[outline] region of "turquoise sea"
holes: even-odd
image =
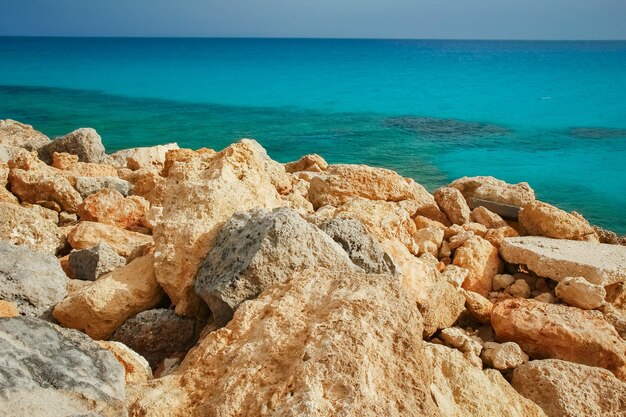
[[[394,40],[81,38],[0,38],[0,119],[11,118],[28,123],[52,137],[86,126],[97,128],[108,150],[176,141],[182,146],[222,148],[241,137],[255,137],[275,159],[285,162],[315,151],[331,162],[364,163],[393,169],[433,189],[463,175],[492,175],[510,182],[528,181],[541,199],[565,209],[579,211],[594,223],[626,234],[626,42],[535,42]]]

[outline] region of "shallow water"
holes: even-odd
[[[433,189],[463,175],[492,175],[510,182],[528,181],[541,199],[584,214],[593,222],[626,234],[626,77],[626,42],[508,42],[238,39],[136,39],[0,38],[0,118],[12,118],[29,123],[52,137],[87,125],[98,129],[108,150],[176,141],[182,146],[222,148],[241,137],[253,137],[260,141],[273,158],[284,162],[313,151],[333,162],[363,163],[391,168]]]

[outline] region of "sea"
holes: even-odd
[[[222,149],[240,138],[254,138],[264,146],[272,158],[285,163],[308,153],[318,153],[331,163],[359,163],[393,169],[433,190],[463,176],[490,175],[513,183],[527,181],[541,200],[583,214],[591,223],[626,234],[626,41],[595,42],[416,40],[163,38],[52,38],[0,37],[0,119],[12,118],[29,124],[53,138],[81,127],[94,127],[100,134],[109,153],[124,148],[177,142],[181,147]]]

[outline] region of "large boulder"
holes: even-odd
[[[141,220],[147,213],[149,209],[149,203],[144,198],[137,196],[124,197],[121,193],[113,189],[105,188],[97,192],[88,196],[78,208],[77,213],[83,221],[93,221],[111,225],[126,229],[135,226],[139,226]]]
[[[351,261],[346,252],[326,234],[313,225],[307,222],[290,208],[280,208],[272,211],[260,209],[234,215],[222,228],[215,240],[213,248],[209,251],[198,272],[195,283],[196,292],[208,305],[218,325],[225,325],[231,318],[237,307],[244,301],[255,298],[265,289],[273,284],[283,282],[294,273],[309,268],[322,268],[344,270],[354,270],[358,269]]]
[[[212,246],[212,242],[222,226],[234,213],[255,208],[274,208],[284,205],[277,188],[283,189],[289,179],[281,164],[278,169],[258,143],[250,140],[243,140],[232,145],[215,155],[204,158],[201,154],[185,163],[176,163],[169,173],[163,205],[163,219],[154,229],[153,234],[155,242],[155,266],[157,279],[176,307],[176,313],[183,315],[193,315],[201,317],[207,314],[206,305],[194,291],[193,284],[198,269]]]
[[[133,170],[141,169],[144,168],[161,172],[160,171],[163,169],[166,157],[166,153],[171,150],[179,149],[177,143],[170,143],[168,144],[149,147],[140,147],[121,150],[110,155],[108,161],[113,165],[120,167],[127,167]]]
[[[519,224],[528,235],[543,236],[558,239],[564,239],[594,241],[598,241],[598,237],[596,233],[589,223],[581,216],[575,213],[568,213],[558,208],[543,202],[535,201],[525,204],[519,213]]]
[[[76,183],[75,188],[81,195],[83,199],[103,189],[112,189],[118,191],[126,198],[131,193],[133,186],[127,181],[115,176],[90,177],[82,176],[78,176],[76,179]]]
[[[24,124],[10,119],[0,120],[0,145],[3,145],[7,147],[14,147],[23,148],[29,151],[34,151],[49,143],[50,139],[40,132],[35,130],[31,125]]]
[[[10,416],[44,417],[49,416],[68,417],[81,415],[115,417],[126,415],[124,403],[125,391],[124,370],[111,353],[101,348],[87,336],[74,330],[65,329],[39,319],[30,317],[0,319],[0,406],[0,414]]]
[[[491,290],[493,277],[497,274],[502,271],[503,266],[497,250],[490,242],[478,236],[471,236],[457,250],[453,261],[454,265],[470,270],[468,276],[464,281],[462,287],[467,290],[477,293],[483,296],[487,296]]]
[[[461,192],[457,189],[452,187],[443,187],[436,190],[434,194],[434,197],[437,204],[446,215],[450,221],[454,224],[462,225],[470,221],[470,217],[471,211]]]
[[[86,249],[72,251],[69,255],[68,259],[71,276],[75,279],[94,281],[101,276],[125,265],[126,259],[113,250],[107,243],[101,242],[93,247]]]
[[[449,186],[458,189],[463,195],[470,206],[472,199],[484,200],[520,207],[535,200],[535,193],[528,183],[509,184],[501,180],[488,176],[480,176],[476,177],[465,177],[455,180]]]
[[[48,318],[50,309],[53,307],[67,295],[66,287],[68,278],[62,269],[57,259],[52,255],[36,251],[24,246],[17,246],[5,241],[0,241],[0,299],[15,303],[21,315],[43,317]]]
[[[127,265],[101,277],[92,284],[71,293],[53,309],[53,316],[65,327],[74,328],[84,332],[94,339],[108,339],[114,331],[130,317],[142,311],[155,307],[163,297],[163,292],[156,281],[154,272],[152,255],[147,255],[136,259]]]
[[[134,250],[142,246],[153,243],[152,236],[142,234],[122,229],[118,227],[94,222],[82,221],[71,230],[68,234],[67,239],[72,248],[78,250],[91,248],[102,242],[106,243],[120,255],[127,258],[131,255]]]
[[[38,149],[39,158],[48,164],[52,163],[52,156],[54,152],[62,152],[78,156],[81,162],[96,163],[101,163],[106,162],[106,153],[100,136],[94,129],[88,128],[80,128],[62,137],[58,138]]]
[[[166,415],[174,417],[193,415],[259,415],[320,416],[335,415],[358,416],[408,415],[418,417],[437,417],[441,415],[434,404],[429,391],[430,375],[424,358],[420,316],[414,305],[395,280],[388,275],[372,275],[343,271],[332,272],[321,269],[309,269],[280,284],[271,287],[255,300],[242,304],[231,321],[225,328],[209,333],[188,355],[174,374],[136,387],[128,396],[131,415]]]
[[[492,311],[492,324],[498,340],[516,342],[528,354],[532,357],[541,359],[546,358],[561,359],[582,364],[606,368],[622,379],[626,378],[626,342],[619,335],[613,326],[606,322],[600,312],[522,299],[509,299],[496,304]]]
[[[512,386],[522,395],[540,406],[548,417],[622,417],[626,414],[626,384],[616,378],[609,372],[603,369],[582,365],[560,360],[537,360],[518,367],[513,371]]]
[[[15,204],[0,202],[0,240],[8,241],[18,245],[24,245],[36,250],[47,253],[54,254],[64,245],[64,240],[59,228],[54,224],[33,211]]]
[[[62,176],[51,176],[44,172],[31,171],[27,171],[19,169],[12,169],[9,175],[9,182],[11,191],[23,202],[35,204],[52,204],[56,207],[58,207],[57,211],[76,212],[79,206],[83,201],[81,196],[68,179]]]

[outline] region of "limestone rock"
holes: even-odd
[[[445,346],[425,343],[425,356],[434,372],[433,382],[430,386],[431,394],[440,411],[442,416],[449,417],[546,417],[540,407],[518,394],[501,375],[498,371],[489,369],[484,371],[480,368],[474,366],[467,361],[460,352]]]
[[[522,349],[532,357],[561,359],[583,364],[605,368],[622,378],[626,377],[626,343],[611,325],[607,323],[600,312],[582,310],[567,306],[543,303],[532,300],[511,299],[497,303],[492,312],[492,324],[496,332],[497,339],[503,341],[512,341],[518,343]]]
[[[200,149],[196,151],[196,150],[181,148],[183,149],[171,149],[166,152],[165,157],[165,162],[161,174],[164,177],[168,177],[171,169],[176,162],[187,162],[196,157],[201,155],[205,157],[208,156],[213,156],[217,153],[213,150],[205,148]]]
[[[626,384],[616,378],[606,370],[559,360],[537,360],[518,367],[513,373],[512,386],[522,395],[540,406],[548,417],[620,417],[626,415]]]
[[[155,264],[157,279],[172,300],[178,314],[202,316],[206,314],[206,304],[194,293],[193,284],[199,267],[212,246],[212,242],[222,226],[234,213],[257,208],[275,208],[284,204],[274,184],[281,183],[276,172],[267,170],[268,158],[263,149],[254,141],[244,140],[232,145],[205,161],[200,155],[186,163],[176,163],[168,175],[166,194],[163,204],[163,221],[154,228],[155,250]]]
[[[445,280],[456,288],[460,288],[465,280],[469,274],[469,270],[459,267],[455,265],[447,265],[444,270],[442,274]]]
[[[109,225],[94,222],[82,221],[69,232],[67,239],[72,248],[77,250],[82,249],[88,249],[102,242],[106,243],[120,255],[126,257],[130,256],[133,250],[144,245],[153,243],[152,237],[144,234],[133,232]]]
[[[482,350],[482,346],[479,340],[477,340],[469,335],[462,329],[458,327],[452,327],[441,330],[440,338],[448,345],[464,353],[470,353],[476,356],[479,356]]]
[[[0,300],[0,318],[6,318],[15,317],[19,315],[19,311],[15,303],[4,300]]]
[[[179,353],[185,354],[197,341],[204,323],[195,319],[176,315],[173,310],[163,309],[154,309],[141,312],[125,321],[113,334],[110,340],[120,342],[127,346],[144,357],[154,369],[165,359]]]
[[[463,290],[462,293],[465,298],[465,306],[472,317],[479,322],[486,324],[490,323],[491,319],[491,312],[493,308],[493,304],[488,299],[477,293],[471,291],[467,291]]]
[[[518,237],[519,233],[516,230],[509,226],[505,226],[497,229],[491,229],[486,232],[484,238],[497,248],[500,248],[505,238],[512,237]]]
[[[161,172],[160,171],[163,169],[166,157],[166,153],[171,150],[175,150],[180,149],[176,143],[170,143],[163,145],[159,145],[151,147],[142,147],[126,149],[116,152],[109,156],[109,163],[119,167],[127,167],[133,170],[145,168]]]
[[[79,207],[77,213],[83,221],[93,221],[123,228],[128,228],[140,225],[140,220],[147,214],[149,207],[149,203],[141,197],[135,196],[125,197],[116,190],[105,188],[87,197]]]
[[[494,291],[504,290],[514,283],[516,279],[512,275],[508,274],[496,274],[492,280],[492,286]]]
[[[124,368],[126,384],[138,384],[152,379],[152,371],[146,359],[123,344],[118,342],[110,341],[97,341],[98,345],[112,353],[115,358]]]
[[[606,295],[606,291],[603,286],[592,284],[581,277],[567,277],[560,281],[555,288],[556,296],[569,305],[583,309],[594,309],[600,307],[604,302]]]
[[[508,226],[506,222],[497,214],[490,211],[486,208],[480,205],[471,211],[470,218],[473,222],[479,223],[485,226],[489,229],[496,229]]]
[[[327,234],[344,249],[354,264],[369,273],[388,274],[394,275],[397,271],[393,261],[380,245],[369,235],[364,225],[360,221],[349,219],[342,219],[338,218],[326,222],[320,225],[320,229]]]
[[[125,197],[129,195],[133,187],[129,182],[114,176],[92,177],[80,177],[76,177],[76,185],[75,187],[81,195],[83,199],[88,197],[90,195],[94,194],[103,189],[112,189],[118,191]]]
[[[461,225],[470,221],[470,210],[460,191],[455,188],[449,187],[441,187],[434,194],[435,200],[441,209],[452,223]]]
[[[64,240],[58,227],[38,214],[32,211],[14,204],[0,202],[0,240],[8,241],[18,245],[24,245],[42,252],[53,254],[64,245]]]
[[[117,170],[112,166],[105,164],[82,162],[79,161],[79,156],[63,152],[52,152],[52,167],[57,168],[62,171],[70,171],[68,172],[60,172],[59,174],[69,177],[81,176],[92,177],[117,176]]]
[[[17,147],[32,151],[36,150],[50,142],[49,138],[40,132],[35,130],[32,126],[9,119],[4,120],[0,120],[0,144],[9,147]]]
[[[600,243],[603,243],[619,245],[626,245],[626,236],[619,236],[614,232],[607,230],[601,228],[597,226],[592,226],[599,238]]]
[[[242,304],[231,321],[225,328],[209,333],[188,355],[174,374],[142,385],[129,394],[130,415],[151,415],[165,412],[172,417],[195,415],[230,415],[253,416],[259,415],[314,416],[340,415],[370,417],[387,415],[440,416],[428,392],[429,372],[424,362],[419,313],[399,285],[389,275],[375,275],[350,272],[332,272],[320,269],[303,271],[286,282],[272,286],[255,300]]]
[[[208,305],[218,325],[225,325],[231,318],[238,305],[246,300],[255,298],[270,285],[284,281],[294,273],[309,268],[320,268],[344,270],[357,270],[346,252],[327,235],[313,225],[308,223],[292,210],[287,208],[280,208],[273,211],[259,209],[233,215],[229,221],[224,225],[216,238],[213,247],[204,260],[196,278],[195,285],[196,292]]]
[[[40,204],[43,202],[51,202],[56,204],[63,210],[69,212],[76,212],[79,206],[82,202],[82,197],[74,188],[67,178],[60,176],[50,176],[44,173],[31,171],[26,171],[19,169],[12,169],[9,175],[9,181],[11,190],[22,202],[26,202],[34,204]]]
[[[126,264],[126,259],[118,254],[105,242],[101,242],[92,248],[74,251],[69,254],[69,265],[73,278],[83,280],[94,281],[99,277],[116,269]]]
[[[558,208],[542,202],[534,201],[523,206],[519,214],[519,222],[528,235],[542,236],[551,238],[560,239],[598,241],[598,237],[593,229],[589,224],[582,216],[568,213]]]
[[[129,264],[101,277],[92,284],[78,291],[72,293],[55,307],[53,315],[63,326],[77,329],[86,333],[94,339],[107,339],[127,319],[140,312],[155,307],[163,296],[163,292],[156,282],[153,265],[153,256],[149,255],[134,260]]]
[[[494,342],[486,342],[481,353],[481,359],[489,366],[502,371],[515,368],[527,362],[529,358],[519,345],[513,342],[498,343]]]
[[[533,190],[527,183],[509,184],[493,177],[485,176],[480,176],[476,177],[464,177],[456,180],[448,186],[456,188],[463,194],[468,203],[474,198],[520,207],[535,200],[535,194]]]
[[[440,248],[443,242],[444,236],[444,230],[441,228],[432,226],[425,228],[419,230],[413,234],[413,238],[418,246],[420,254],[425,253],[429,253],[433,255],[433,256],[437,256]]]
[[[153,205],[162,205],[165,197],[166,184],[167,180],[154,171],[146,169],[141,169],[136,171],[132,171],[129,175],[123,178],[132,184],[132,194],[136,196],[142,197],[148,201]]]
[[[626,282],[626,247],[622,246],[587,242],[579,242],[567,240],[559,240],[542,237],[523,237],[519,238],[508,238],[504,240],[500,250],[502,257],[509,263],[525,265],[537,275],[559,281],[567,277],[583,277],[591,283],[604,286],[619,282]]]
[[[106,157],[105,150],[100,137],[94,129],[88,128],[80,128],[62,137],[56,139],[38,149],[39,158],[47,163],[52,163],[52,155],[55,151],[59,153],[63,152],[78,156],[81,162],[96,163],[101,163],[106,161]]]
[[[126,415],[124,402],[125,394],[124,372],[121,366],[109,352],[99,347],[96,343],[80,332],[63,328],[36,318],[28,317],[0,319],[0,411],[3,415],[12,416],[44,417],[49,416],[68,417],[82,415],[110,417]]]
[[[285,170],[289,173],[300,172],[304,171],[311,172],[321,172],[326,171],[329,165],[320,155],[314,154],[310,154],[304,156],[296,161],[285,164]]]
[[[529,298],[531,294],[531,290],[527,282],[523,279],[518,279],[508,287],[509,294],[514,297],[525,298]]]
[[[502,263],[498,255],[498,250],[489,242],[477,236],[472,236],[457,250],[453,261],[454,265],[464,268],[469,270],[469,274],[463,285],[464,289],[475,292],[486,297],[491,290],[493,277],[502,270]]]

